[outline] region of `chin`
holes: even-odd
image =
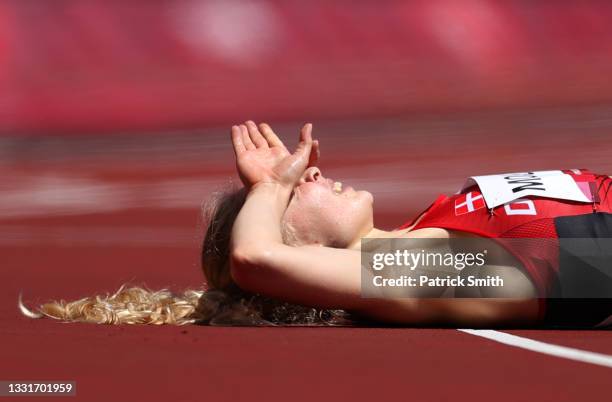
[[[363,197],[368,200],[369,200],[370,204],[373,204],[374,200],[373,196],[370,192],[366,191],[358,191],[358,194],[362,197]]]

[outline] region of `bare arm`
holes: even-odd
[[[232,270],[235,281],[242,287],[248,290],[295,303],[324,308],[340,308],[359,313],[369,318],[386,322],[409,325],[444,325],[476,327],[515,325],[527,325],[536,323],[539,311],[539,304],[537,299],[527,297],[518,299],[508,298],[386,298],[373,299],[361,297],[361,276],[360,255],[359,251],[314,246],[292,247],[281,244],[267,244],[257,243],[256,247],[249,249],[243,254],[233,255]]]
[[[307,167],[312,141],[308,126],[302,132],[300,145],[290,161],[287,153],[272,166],[285,164],[294,169],[292,177],[284,173],[286,168],[271,171],[256,179],[247,179],[246,184],[252,187],[233,228],[231,250],[231,273],[237,284],[243,289],[295,303],[326,308],[340,308],[350,310],[381,321],[412,325],[430,325],[439,324],[469,326],[494,326],[532,322],[536,319],[538,311],[537,301],[529,299],[366,299],[361,297],[361,256],[359,251],[318,246],[291,247],[282,243],[281,220],[290,196],[296,174],[300,174]],[[254,144],[257,133],[251,133],[253,127],[249,126],[249,134],[245,139],[243,130],[233,129],[233,137],[239,168],[243,167],[242,178],[249,177],[247,148],[258,149]],[[268,146],[273,147],[272,137],[267,136]],[[261,165],[257,174],[262,175]],[[250,139],[251,143],[243,144]]]

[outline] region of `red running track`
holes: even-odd
[[[101,326],[26,319],[17,312],[16,303],[20,289],[28,305],[54,298],[70,299],[113,290],[125,282],[179,290],[203,285],[198,265],[202,226],[199,220],[201,200],[234,175],[226,128],[155,136],[19,138],[0,138],[0,257],[2,261],[0,303],[0,380],[77,380],[77,401],[133,400],[228,400],[445,400],[603,400],[609,390],[612,369],[522,350],[451,329],[363,328],[250,328]],[[609,108],[598,108],[460,116],[432,116],[419,119],[352,122],[315,121],[315,132],[322,142],[322,172],[358,187],[371,189],[376,197],[377,224],[388,229],[410,218],[439,192],[454,192],[467,174],[534,169],[587,167],[602,172],[612,172]],[[612,355],[611,331],[545,331],[528,329],[507,331],[517,336]],[[297,130],[297,123],[280,128],[285,137]]]

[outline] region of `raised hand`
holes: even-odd
[[[263,123],[258,126],[253,121],[248,121],[240,126],[233,126],[231,132],[232,142],[236,158],[236,164],[239,175],[244,185],[250,187],[259,183],[276,183],[286,186],[293,186],[299,179],[306,168],[317,164],[319,153],[318,141],[312,141],[312,124],[304,125],[300,133],[300,141],[294,153],[290,153],[268,124]]]

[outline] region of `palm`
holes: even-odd
[[[243,182],[246,186],[250,186],[256,183],[273,181],[277,179],[280,166],[287,157],[290,157],[290,152],[283,146],[268,148],[261,148],[247,151],[238,156],[237,161],[237,166],[239,174]]]
[[[292,155],[268,125],[263,124],[258,128],[253,122],[249,121],[244,125],[232,127],[232,141],[235,153],[238,172],[243,183],[247,188],[262,182],[276,182],[285,185],[294,185],[307,167],[316,163],[318,156],[318,142],[312,142],[310,125],[305,125],[301,132],[300,141],[297,149]],[[311,153],[312,146],[317,148]]]

